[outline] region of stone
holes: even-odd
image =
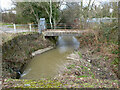
[[[54,48],[50,46],[51,47],[49,47],[42,49],[39,50],[32,53],[32,56],[34,56],[45,52]]]
[[[81,74],[77,71],[76,70],[75,75],[79,75],[78,76]]]
[[[88,62],[91,62],[91,60],[88,60]]]
[[[100,68],[97,69],[100,70]]]
[[[30,84],[26,84],[23,86],[32,86]]]

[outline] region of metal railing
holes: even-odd
[[[46,23],[46,25],[47,29],[79,29],[79,25],[71,24],[60,23],[56,25],[53,24],[52,26],[54,27],[51,28],[51,24],[50,23]]]

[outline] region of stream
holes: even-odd
[[[49,51],[43,53],[34,57],[26,67],[20,79],[30,79],[37,80],[41,78],[52,78],[56,76],[57,74],[58,76],[59,71],[63,69],[65,64],[66,62],[67,64],[67,60],[66,57],[73,52],[73,50],[77,49],[79,48],[79,44],[80,44],[74,36],[60,36],[59,35],[57,44],[56,48]]]

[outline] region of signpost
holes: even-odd
[[[40,18],[40,20],[38,24],[40,25],[38,25],[39,33],[43,33],[41,32],[46,29],[45,20],[45,18]]]

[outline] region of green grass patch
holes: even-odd
[[[10,87],[19,88],[60,88],[58,87],[63,86],[63,84],[57,80],[49,80],[51,79],[45,80],[37,80],[39,81],[31,80],[27,80],[23,79],[25,80],[17,80],[19,81],[15,80],[11,80],[11,81],[9,79],[8,85],[10,81],[11,82],[15,83]],[[17,82],[17,86],[16,84]]]
[[[6,23],[0,23],[0,25],[12,25],[14,24]]]
[[[82,76],[77,76],[77,78],[86,77],[90,77],[86,75],[80,75]]]

